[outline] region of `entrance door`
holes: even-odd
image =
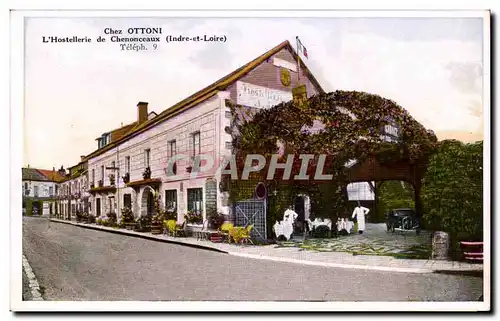
[[[99,217],[101,214],[101,205],[100,198],[97,198],[96,201],[96,217]]]
[[[152,193],[150,192],[149,192],[147,197],[147,215],[154,215],[154,198]]]
[[[305,212],[305,198],[301,196],[297,196],[295,199],[294,209],[295,211],[298,215],[295,226],[297,226],[296,227],[294,231],[296,233],[302,233],[304,232]]]

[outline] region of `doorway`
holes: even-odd
[[[305,224],[305,197],[303,196],[296,196],[294,202],[294,209],[298,216],[295,222],[294,234],[295,233],[302,233],[304,232]]]

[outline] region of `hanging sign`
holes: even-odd
[[[292,89],[293,100],[295,105],[302,108],[307,106],[308,100],[307,94],[307,90],[305,85],[300,85]]]

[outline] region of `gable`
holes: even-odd
[[[233,103],[250,107],[256,107],[260,106],[264,108],[274,105],[292,100],[292,89],[300,85],[305,85],[307,91],[308,97],[324,92],[315,78],[304,65],[298,66],[295,53],[290,46],[286,46],[274,54],[269,57],[247,74],[240,78],[235,80],[228,88],[230,94],[230,98]],[[285,73],[290,78],[289,83],[282,80],[282,73]]]

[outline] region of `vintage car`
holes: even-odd
[[[392,209],[386,213],[386,221],[387,231],[395,232],[396,230],[403,231],[407,231],[412,230],[416,231],[416,235],[420,234],[420,221],[415,212],[414,209],[408,208],[399,208],[397,209]]]

